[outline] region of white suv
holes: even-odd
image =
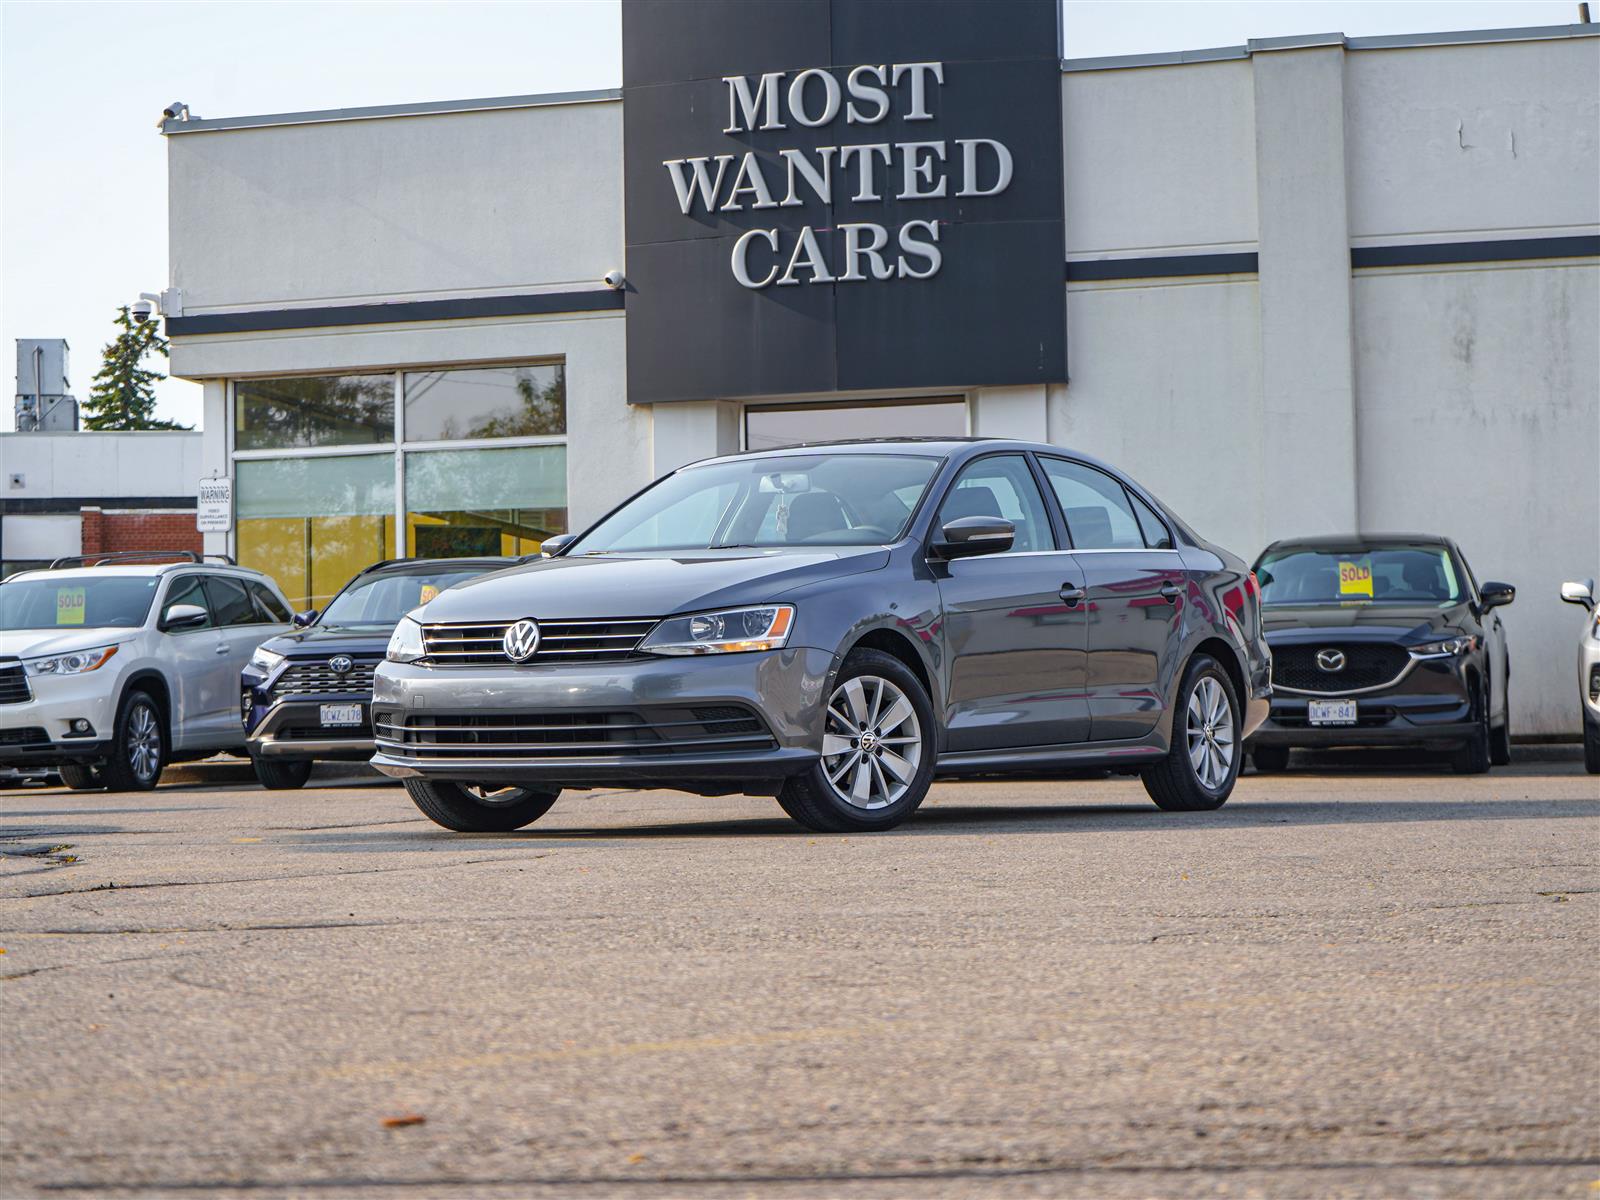
[[[128,559],[173,558],[175,554],[101,555],[95,565],[17,573],[0,584],[0,767],[57,768],[68,787],[133,791],[154,788],[166,764],[227,751],[245,753],[245,738],[238,714],[240,672],[259,643],[291,627],[290,609],[277,585],[258,572],[184,553],[187,562],[132,565]]]

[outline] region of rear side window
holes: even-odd
[[[207,619],[203,625],[188,627],[185,632],[189,629],[212,627],[214,620],[214,614],[203,588],[201,577],[197,575],[188,575],[180,578],[172,584],[162,608],[161,620],[165,621],[172,608],[178,605],[191,605],[207,610]]]
[[[1127,490],[1127,494],[1133,506],[1147,546],[1154,549],[1174,549],[1173,542],[1165,524],[1152,508],[1131,490]]]
[[[206,579],[206,587],[212,599],[212,610],[218,625],[231,626],[258,624],[261,620],[242,582],[232,578],[213,576]]]
[[[257,609],[260,620],[267,623],[287,623],[292,619],[286,605],[275,596],[270,590],[260,583],[250,581],[245,584]]]
[[[1146,549],[1145,537],[1127,494],[1120,481],[1098,470],[1079,463],[1047,457],[1040,460],[1060,504],[1075,549]]]

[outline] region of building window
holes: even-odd
[[[567,530],[565,366],[549,363],[352,375],[242,380],[234,382],[235,544],[237,561],[273,576],[297,609],[321,607],[360,569],[387,557],[513,556],[538,552],[544,538]]]
[[[417,372],[407,373],[404,382],[406,439],[410,442],[565,435],[566,427],[565,369],[559,364]]]
[[[545,445],[508,448],[414,451],[406,453],[407,554],[414,557],[453,557],[473,555],[518,555],[536,553],[545,538],[567,530],[565,445]]]
[[[239,450],[279,449],[378,444],[394,440],[394,375],[384,374],[311,377],[238,381],[235,386],[235,448]]]
[[[864,401],[748,406],[745,410],[745,447],[751,450],[770,449],[809,442],[864,438],[907,437],[962,437],[968,435],[967,402],[958,397],[937,397],[921,400]]]

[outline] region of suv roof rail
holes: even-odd
[[[55,559],[48,569],[54,570],[75,564],[84,567],[98,566],[107,564],[168,559],[197,564],[207,560],[219,560],[230,567],[238,565],[231,556],[224,554],[198,554],[187,549],[159,551],[128,551],[68,556]]]

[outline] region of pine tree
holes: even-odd
[[[175,422],[155,419],[154,412],[156,401],[154,384],[166,378],[162,373],[146,369],[141,365],[146,355],[153,353],[165,358],[169,355],[168,340],[161,336],[154,320],[136,322],[131,318],[129,306],[123,305],[114,321],[122,331],[104,347],[102,367],[94,378],[89,398],[82,407],[83,427],[90,430],[177,430],[191,428]]]

